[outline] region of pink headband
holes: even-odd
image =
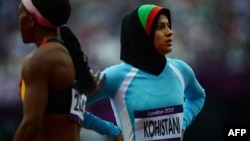
[[[31,0],[22,0],[22,2],[24,6],[28,11],[36,16],[38,23],[44,26],[49,27],[55,27],[57,26],[52,24],[44,17],[43,16],[33,4]]]

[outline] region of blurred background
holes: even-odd
[[[250,124],[249,110],[250,102],[250,67],[249,63],[250,59],[250,30],[249,26],[250,20],[250,0],[125,0],[70,0],[72,5],[72,13],[69,24],[81,43],[84,51],[88,56],[90,65],[93,70],[101,70],[108,66],[119,63],[120,43],[119,44],[120,32],[120,27],[123,16],[141,4],[146,3],[158,4],[170,9],[172,13],[172,28],[174,32],[173,43],[173,52],[167,56],[181,59],[185,61],[192,67],[196,74],[197,78],[206,91],[207,97],[204,107],[191,126],[186,130],[185,141],[221,141],[223,136],[223,126],[226,124]],[[0,0],[0,141],[11,141],[14,134],[22,118],[22,109],[18,94],[20,74],[20,65],[22,60],[31,50],[35,48],[34,44],[23,44],[19,30],[18,23],[18,7],[20,0]],[[93,105],[87,107],[87,110],[99,116],[116,124],[114,118],[108,99],[104,99]],[[90,130],[82,129],[82,140],[93,141],[110,141],[108,137],[100,135]]]

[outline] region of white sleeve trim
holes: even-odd
[[[181,83],[183,92],[184,92],[185,86],[185,84],[183,76],[179,70],[171,63],[169,63],[169,66],[176,74]]]

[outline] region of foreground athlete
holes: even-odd
[[[164,56],[172,51],[172,36],[170,12],[168,9],[159,6],[146,4],[140,6],[124,17],[121,26],[121,52],[120,57],[122,63],[106,68],[101,75],[106,74],[106,78],[103,82],[98,92],[92,96],[88,96],[87,104],[91,104],[103,98],[110,98],[113,110],[119,127],[121,128],[124,141],[166,140],[179,141],[183,140],[184,132],[201,110],[205,101],[205,94],[204,90],[197,80],[195,74],[189,65],[178,59],[174,59]]]
[[[66,24],[70,16],[71,10],[70,4],[68,0],[22,0],[19,6],[20,13],[19,18],[20,29],[22,37],[24,43],[34,43],[38,47],[25,57],[21,70],[20,95],[23,105],[23,118],[14,137],[14,141],[80,141],[80,131],[83,120],[86,119],[85,123],[95,123],[95,117],[89,113],[83,115],[85,112],[85,108],[86,98],[85,94],[90,93],[96,89],[100,82],[95,79],[98,75],[92,75],[89,68],[83,52],[77,39]],[[110,133],[96,130],[98,132],[113,136],[113,138],[121,132],[111,124],[100,119],[97,120],[104,125],[105,129],[115,129]]]

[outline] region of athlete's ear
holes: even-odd
[[[31,14],[31,20],[30,25],[32,28],[37,24],[37,20],[35,16],[36,15]]]

